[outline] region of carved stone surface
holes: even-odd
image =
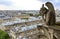
[[[46,17],[48,10],[48,9],[44,7],[44,4],[43,4],[39,12],[41,15],[44,22],[46,22]]]
[[[45,24],[50,25],[55,25],[56,20],[54,7],[52,3],[50,2],[46,2],[45,5],[48,7],[46,8],[45,9],[44,4],[42,6],[39,12],[42,16],[42,18],[45,23]],[[48,9],[47,10],[47,8],[48,8]]]
[[[52,3],[50,2],[46,2],[45,5],[48,7],[46,8],[45,9],[44,4],[42,6],[39,13],[42,15],[42,20],[43,20],[45,24],[43,24],[42,30],[43,30],[45,34],[43,35],[45,36],[49,39],[56,39],[58,38],[54,36],[56,35],[57,35],[57,31],[56,33],[55,30],[50,28],[52,25],[53,27],[57,24],[55,24],[56,20],[54,7]],[[45,25],[49,27],[44,27]],[[42,28],[37,28],[40,29]],[[48,9],[47,10],[47,8],[48,8]],[[54,35],[54,34],[55,34],[55,35]]]
[[[48,7],[48,10],[46,20],[46,24],[49,25],[55,25],[56,20],[55,16],[55,12],[53,4],[51,2],[48,2],[44,4]]]

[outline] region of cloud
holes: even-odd
[[[43,2],[49,2],[47,1],[52,2],[58,3],[59,1],[60,3],[60,0],[37,0]]]
[[[16,8],[15,6],[13,9],[13,6],[9,6],[1,5],[0,3],[0,10],[15,10]]]
[[[39,0],[37,1],[44,2],[45,3],[49,1],[49,2],[53,3],[53,4],[55,8],[55,9],[59,9],[60,7],[59,8],[60,4],[60,0]]]
[[[41,8],[42,4],[48,1],[52,2],[54,6],[54,7],[59,9],[60,4],[59,6],[60,2],[59,0],[0,0],[0,9],[3,10],[39,10]]]
[[[31,9],[40,9],[40,8],[42,4],[43,3],[36,0],[12,0],[14,4],[14,6],[18,7],[19,8],[20,6],[20,9],[30,10]]]
[[[6,0],[5,2],[2,3],[3,5],[1,5],[1,3],[0,3],[0,9],[4,10],[4,9],[18,9],[19,10],[20,9],[20,10],[39,10],[42,4],[42,2],[36,0],[10,0],[8,1]],[[10,6],[6,6],[6,5],[10,5]],[[10,5],[12,3],[12,5]],[[8,2],[10,2],[8,3]],[[6,3],[4,4],[4,3]],[[10,3],[10,4],[9,3]]]

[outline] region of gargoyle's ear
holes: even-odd
[[[44,4],[42,4],[42,7],[44,7]]]

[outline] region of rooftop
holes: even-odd
[[[37,27],[37,25],[43,25],[41,24],[37,24],[33,25],[27,26],[26,25],[23,27],[19,27],[21,26],[10,29],[15,33],[18,33],[23,32],[29,30],[36,29]]]
[[[31,16],[28,20],[16,18],[14,21],[10,21],[2,23],[1,25],[6,26],[15,24],[20,23],[29,22],[33,21],[40,20],[39,18],[32,17]]]

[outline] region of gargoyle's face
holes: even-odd
[[[46,13],[46,9],[45,8],[41,8],[40,12],[42,15]]]

